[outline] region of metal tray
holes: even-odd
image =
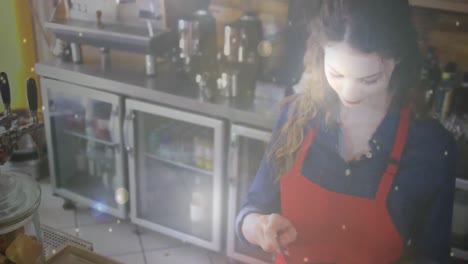
[[[46,256],[49,256],[56,253],[58,248],[62,247],[67,244],[75,245],[90,251],[93,251],[93,245],[88,242],[54,229],[45,225],[41,225],[44,247],[44,252]]]

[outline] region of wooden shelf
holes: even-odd
[[[459,259],[466,260],[468,260],[468,251],[466,250],[459,249],[455,248],[452,248],[453,257],[455,257]]]
[[[454,12],[468,13],[468,1],[464,0],[410,0],[409,2],[412,6],[428,8],[436,9]]]
[[[468,180],[466,179],[457,178],[456,181],[456,188],[468,191]]]

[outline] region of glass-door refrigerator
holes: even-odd
[[[85,205],[120,218],[127,218],[127,201],[117,194],[126,192],[127,186],[124,174],[125,166],[121,136],[121,122],[123,118],[123,101],[120,96],[83,87],[78,85],[42,78],[41,83],[44,108],[44,119],[48,148],[50,170],[54,193],[73,202]]]
[[[239,125],[233,125],[231,128],[228,169],[229,181],[228,219],[227,240],[227,255],[231,258],[245,263],[258,264],[263,264],[272,263],[273,255],[264,252],[259,247],[255,247],[244,244],[237,238],[235,231],[235,222],[236,216],[242,205],[245,197],[255,177],[270,139],[272,133]]]
[[[126,115],[124,123],[124,137],[129,164],[130,180],[131,218],[134,223],[147,228],[214,251],[221,251],[222,205],[223,200],[224,142],[224,125],[223,121],[213,118],[134,100],[126,100]]]

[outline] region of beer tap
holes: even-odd
[[[32,125],[36,126],[39,125],[38,116],[37,118],[38,101],[37,86],[35,81],[32,77],[27,80],[27,94],[28,102],[30,113],[32,120]]]
[[[1,72],[0,75],[0,91],[5,110],[3,114],[0,118],[0,126],[6,127],[4,128],[8,130],[16,123],[17,119],[17,115],[13,113],[12,113],[10,104],[11,104],[10,86],[9,83],[7,75],[5,72]]]
[[[38,140],[35,134],[36,131],[43,126],[43,123],[38,121],[37,114],[38,102],[37,87],[34,79],[31,78],[27,80],[27,95],[29,108],[32,121],[27,124],[20,126],[13,126],[8,129],[0,134],[0,165],[2,165],[8,161],[22,136],[27,134],[31,134],[39,155],[41,150],[38,146]]]

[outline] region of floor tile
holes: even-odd
[[[137,254],[132,254],[117,256],[111,256],[112,259],[120,262],[123,264],[145,264],[144,260],[143,253],[135,253]]]
[[[186,246],[186,244],[182,243],[182,241],[175,239],[159,233],[146,229],[139,227],[142,244],[145,251],[149,251],[169,248]]]
[[[184,264],[188,263],[195,264],[209,264],[211,263],[207,253],[205,250],[190,246],[186,246],[188,247],[176,248],[147,252],[145,252],[146,258],[148,264]]]
[[[67,228],[71,228],[75,227],[75,210],[67,211],[63,210],[62,206],[63,204],[63,199],[49,195],[48,196],[47,192],[42,196],[41,203],[39,209],[40,223],[47,225],[56,229]]]
[[[117,219],[114,217],[99,211],[88,208],[77,207],[76,211],[77,219],[77,223],[78,227],[93,225],[105,224],[116,223]]]
[[[49,180],[41,180],[43,181],[39,181],[39,182],[41,189],[41,193],[42,197],[53,197],[52,185],[51,184]]]
[[[92,243],[94,247],[94,251],[100,254],[108,256],[119,255],[141,252],[142,250],[138,236],[135,232],[135,226],[127,222],[121,222],[123,223],[104,224],[93,226],[89,226],[79,227],[79,237],[82,239]]]
[[[79,229],[77,228],[61,228],[63,229],[59,229],[59,231],[63,232],[69,235],[79,237]]]
[[[218,253],[214,252],[209,252],[208,254],[211,260],[211,264],[229,264],[229,259],[223,254]]]

